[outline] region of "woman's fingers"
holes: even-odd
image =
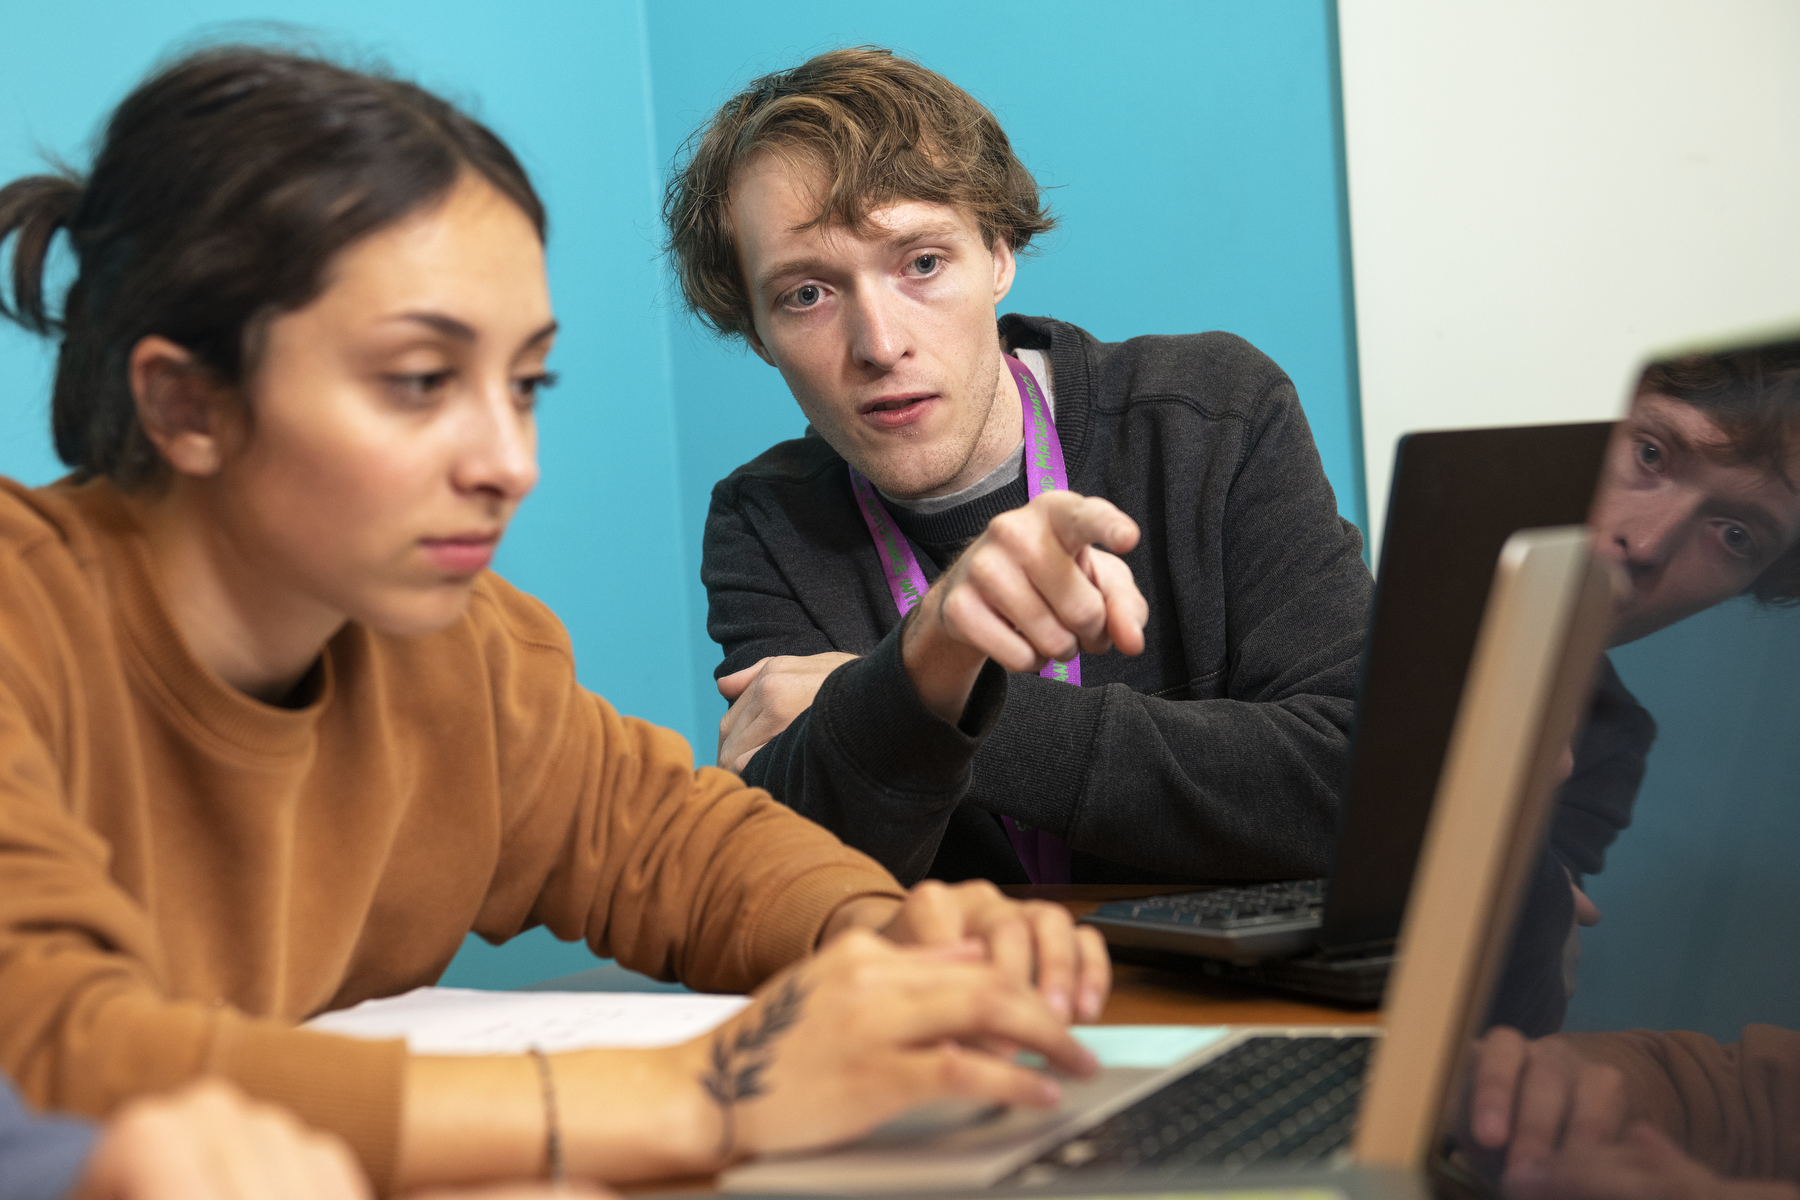
[[[945,1095],[1034,1108],[1051,1108],[1061,1102],[1061,1090],[1054,1080],[1008,1059],[949,1041],[904,1054],[899,1071],[913,1076],[916,1094],[935,1096]]]
[[[1103,1014],[1112,981],[1110,955],[1101,932],[1091,927],[1077,925],[1074,932],[1079,961],[1076,990],[1076,1019],[1089,1022],[1098,1021]]]
[[[969,1041],[982,1038],[1003,1038],[1040,1054],[1057,1070],[1086,1077],[1097,1067],[1093,1055],[1072,1038],[1062,1022],[1037,995],[992,967],[946,965],[905,981],[899,988],[908,997],[891,1021],[896,1044],[915,1046],[950,1039]]]

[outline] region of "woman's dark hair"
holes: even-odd
[[[1789,341],[1716,354],[1695,355],[1651,364],[1640,381],[1638,395],[1663,395],[1700,410],[1726,437],[1711,456],[1726,465],[1755,467],[1782,481],[1791,490],[1800,491],[1800,482],[1791,471],[1793,452],[1800,443],[1800,341]],[[1763,604],[1784,606],[1800,606],[1800,544],[1795,545],[1761,573],[1748,591]]]
[[[187,349],[216,378],[235,385],[253,362],[258,332],[270,316],[304,306],[322,290],[328,265],[338,250],[444,197],[464,172],[476,173],[519,207],[544,237],[544,209],[518,160],[491,130],[414,84],[297,54],[233,45],[200,51],[163,68],[135,90],[111,116],[87,182],[69,173],[21,178],[0,189],[0,245],[13,238],[10,301],[0,292],[0,313],[35,332],[61,338],[51,407],[56,453],[82,477],[107,476],[128,489],[160,477],[163,463],[139,425],[127,375],[129,352],[145,336],[160,335]],[[44,292],[46,262],[58,230],[68,232],[78,272],[57,316]]]

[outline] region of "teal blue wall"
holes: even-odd
[[[771,369],[695,330],[673,303],[657,261],[656,199],[675,144],[741,81],[834,45],[875,41],[902,48],[963,84],[992,107],[1050,193],[1064,224],[1023,267],[1009,307],[1071,319],[1105,338],[1225,327],[1252,339],[1294,375],[1344,513],[1361,521],[1362,499],[1331,3],[1326,0],[1150,0],[1126,6],[1051,0],[971,6],[931,0],[867,10],[812,0],[771,7],[678,0],[559,0],[517,5],[424,0],[101,0],[58,6],[8,1],[0,44],[0,179],[39,169],[39,147],[82,164],[87,139],[103,116],[161,54],[225,21],[273,19],[301,24],[331,44],[382,57],[409,75],[470,105],[520,152],[552,211],[551,284],[564,331],[555,358],[564,379],[542,410],[544,481],[509,533],[498,568],[560,613],[573,635],[583,681],[623,709],[680,729],[710,761],[721,705],[709,682],[717,651],[703,633],[704,596],[697,582],[699,533],[711,482],[776,440],[799,433],[801,418]],[[0,472],[39,483],[60,473],[46,438],[49,350],[0,326]],[[579,969],[592,961],[583,948],[558,945],[539,931],[498,950],[476,943],[459,958],[446,982],[506,986]]]
[[[693,127],[751,78],[835,46],[874,43],[904,51],[965,87],[996,114],[1023,160],[1045,186],[1062,224],[1023,259],[1006,309],[1060,317],[1109,339],[1224,328],[1250,339],[1293,375],[1343,514],[1361,524],[1365,521],[1336,74],[1334,8],[1325,0],[1145,0],[1127,5],[1009,0],[973,8],[958,0],[918,0],[898,6],[795,0],[777,7],[664,0],[652,6],[649,27],[657,148],[666,162]],[[806,424],[775,371],[735,344],[723,345],[677,314],[671,338],[684,517],[689,544],[698,544],[710,485],[775,441],[799,435]],[[696,623],[692,654],[707,669],[718,662],[718,650]],[[712,702],[705,711],[715,722],[724,705]]]

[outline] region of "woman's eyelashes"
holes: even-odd
[[[396,371],[381,375],[382,383],[391,396],[407,407],[429,407],[441,401],[461,376],[461,372],[452,366],[426,371]],[[536,369],[508,377],[507,386],[517,405],[528,409],[534,406],[541,393],[559,383],[559,373],[546,369]]]
[[[409,406],[424,406],[435,402],[443,393],[455,377],[455,371],[447,368],[423,372],[399,372],[383,375],[383,381],[388,391],[401,402]]]
[[[520,407],[527,409],[534,408],[543,392],[556,386],[560,381],[560,375],[554,371],[545,370],[518,377],[514,381],[514,388]]]

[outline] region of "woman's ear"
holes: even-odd
[[[194,477],[216,474],[224,460],[223,438],[231,424],[237,401],[230,388],[224,385],[186,349],[163,337],[150,336],[141,339],[133,348],[128,361],[128,377],[139,421],[147,437],[176,472]]]

